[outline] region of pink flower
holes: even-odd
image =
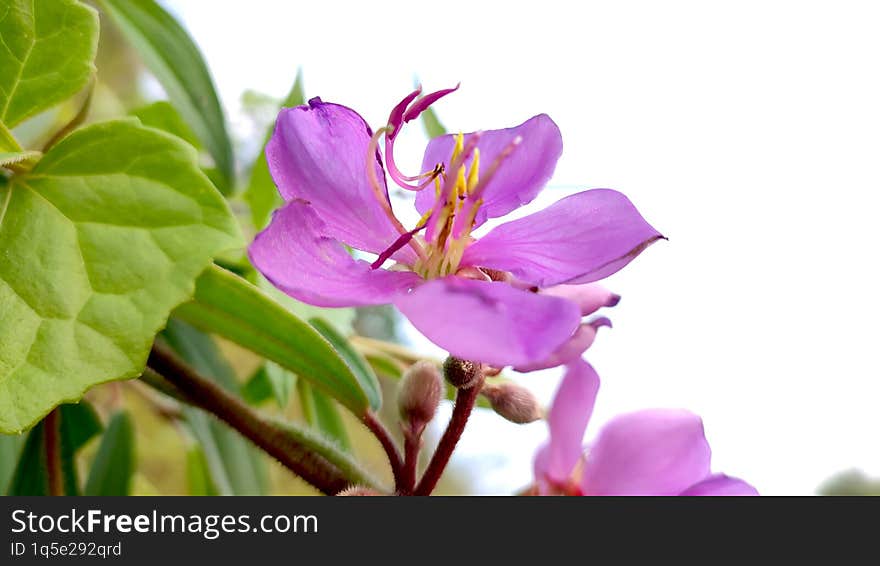
[[[533,366],[546,360],[575,338],[579,341],[560,354],[567,358],[590,341],[580,319],[591,303],[614,302],[611,294],[582,287],[620,270],[661,235],[645,221],[625,195],[609,189],[588,190],[565,198],[535,214],[499,225],[478,239],[472,232],[490,218],[500,217],[532,201],[550,178],[563,148],[557,124],[540,114],[513,128],[434,138],[426,147],[421,174],[407,177],[399,171],[393,159],[393,147],[401,127],[454,88],[417,98],[418,89],[393,108],[387,125],[374,133],[353,109],[312,98],[307,105],[282,110],[265,153],[272,176],[286,202],[249,248],[250,261],[276,286],[300,301],[327,308],[392,303],[427,337],[456,357],[496,365]],[[423,219],[413,228],[404,227],[392,211],[379,143],[383,134],[389,175],[398,185],[416,192],[415,204]],[[345,246],[379,255],[373,263],[353,258]]]
[[[692,413],[682,410],[654,409],[620,415],[605,425],[585,455],[582,442],[584,433],[591,416],[599,386],[599,376],[586,361],[579,359],[569,364],[548,416],[550,439],[537,453],[534,461],[537,491],[542,494],[599,495],[758,495],[754,487],[739,479],[710,472],[711,451],[704,434],[702,420]]]

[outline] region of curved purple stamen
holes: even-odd
[[[396,252],[408,244],[414,235],[426,227],[424,224],[410,231],[400,235],[386,250],[381,253],[378,257],[371,265],[371,269],[378,269]]]
[[[435,102],[444,96],[459,89],[459,84],[455,87],[434,92],[417,99],[422,90],[420,86],[401,100],[392,110],[389,116],[388,125],[392,129],[385,135],[385,159],[387,171],[392,180],[404,189],[415,191],[421,190],[428,186],[433,177],[424,182],[417,184],[412,184],[412,182],[421,180],[429,174],[424,173],[416,176],[409,176],[402,174],[395,164],[393,153],[394,142],[404,123],[408,122],[416,118]]]

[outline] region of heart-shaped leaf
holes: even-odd
[[[194,280],[220,251],[240,244],[239,229],[225,201],[198,167],[194,150],[174,136],[141,125],[134,119],[96,124],[74,132],[52,148],[28,174],[14,176],[0,188],[0,331],[0,432],[16,432],[28,427],[61,402],[78,400],[89,387],[104,382],[140,375],[155,333],[165,325],[169,311],[192,296]]]

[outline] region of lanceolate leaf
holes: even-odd
[[[186,471],[188,491],[188,495],[210,496],[219,494],[213,482],[204,452],[199,446],[192,446],[187,449],[186,458]]]
[[[129,495],[131,487],[131,482],[135,469],[135,445],[134,428],[131,418],[127,412],[121,410],[111,418],[104,434],[97,454],[92,463],[86,485],[83,494],[91,496],[114,496]]]
[[[17,432],[31,425],[59,403],[78,400],[89,387],[103,382],[134,377],[141,374],[154,334],[165,324],[169,311],[192,295],[193,281],[219,251],[240,244],[240,233],[225,201],[199,169],[193,149],[173,136],[141,125],[133,119],[92,125],[74,132],[52,148],[28,174],[16,176],[0,188],[0,347],[0,432]]]
[[[60,430],[62,471],[64,476],[64,486],[66,495],[80,495],[79,475],[76,466],[75,458],[78,450],[102,431],[103,427],[97,413],[88,403],[83,402],[78,404],[68,404],[60,406]]]
[[[221,495],[260,495],[266,493],[268,486],[267,475],[263,461],[258,450],[236,432],[199,409],[185,408],[185,414],[192,433],[202,450],[213,488]],[[238,394],[239,388],[234,372],[211,337],[176,319],[171,319],[162,336],[179,355],[202,375],[213,380],[230,392]]]
[[[372,409],[377,410],[381,407],[382,399],[381,389],[376,376],[372,369],[364,359],[340,333],[328,322],[321,318],[313,318],[308,321],[323,337],[327,339],[349,366],[361,387],[367,395]]]
[[[0,493],[6,493],[5,484],[8,483],[8,494],[13,495],[47,495],[49,490],[46,461],[45,430],[42,422],[36,425],[26,436],[15,437],[2,437],[3,442],[11,438],[18,440],[18,450],[11,452],[15,447],[8,448],[10,461],[0,460],[0,467],[11,466],[15,471],[11,481],[0,482]],[[65,493],[69,495],[79,495],[80,489],[75,460],[77,452],[92,438],[101,432],[102,426],[97,415],[91,406],[84,402],[76,405],[62,405],[59,409],[59,433],[61,465]]]
[[[26,435],[0,435],[0,494],[5,494],[18,462],[20,453],[26,439]]]
[[[251,170],[250,180],[244,194],[244,199],[250,206],[253,224],[258,229],[262,229],[267,225],[271,212],[279,206],[282,201],[269,171],[265,156],[265,146],[274,128],[274,122],[266,134],[261,150],[256,159]],[[293,86],[285,99],[280,107],[294,107],[304,104],[304,97],[301,70],[297,75]]]
[[[433,108],[428,107],[421,115],[422,124],[429,138],[433,138],[445,135],[447,131],[440,121]]]
[[[0,107],[0,121],[10,128],[24,120],[68,98],[84,87],[94,69],[93,64],[98,42],[98,15],[93,9],[76,0],[6,0],[0,6]]]
[[[376,392],[366,390],[371,384],[361,382],[353,370],[328,341],[311,326],[295,316],[244,279],[215,266],[204,272],[197,282],[195,300],[180,306],[174,314],[204,331],[217,334],[235,342],[294,372],[301,379],[307,379],[315,386],[338,400],[358,415],[363,415],[372,404]]]
[[[175,19],[153,0],[100,0],[99,4],[114,20],[164,88],[172,103],[211,155],[225,182],[220,189],[230,193],[234,185],[234,163],[232,147],[227,134],[224,115],[209,72],[200,52],[185,30]]]
[[[314,389],[304,380],[297,380],[297,395],[305,418],[309,425],[323,433],[328,438],[336,442],[342,450],[350,451],[350,442],[340,413],[334,401],[323,393]]]

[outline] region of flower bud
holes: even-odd
[[[397,398],[399,412],[404,421],[414,425],[424,425],[431,421],[435,414],[443,393],[443,384],[436,365],[427,361],[419,361],[408,368],[402,379]]]
[[[450,384],[459,389],[467,389],[473,386],[481,376],[482,369],[480,364],[450,356],[444,361],[443,368],[444,374],[446,379]]]
[[[525,424],[539,420],[542,416],[541,407],[535,396],[527,388],[511,383],[503,383],[495,385],[485,385],[481,391],[482,395],[488,399],[495,412],[509,421],[519,424]]]
[[[383,494],[375,490],[363,486],[359,486],[355,485],[337,493],[337,496],[382,496]]]

